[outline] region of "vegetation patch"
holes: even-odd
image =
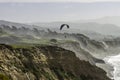
[[[6,75],[2,74],[0,74],[0,80],[9,80],[9,79]]]

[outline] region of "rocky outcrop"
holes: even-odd
[[[75,56],[74,52],[67,50],[64,49],[56,46],[36,46],[24,48],[21,45],[19,48],[15,48],[7,45],[0,45],[0,74],[2,74],[2,77],[6,79],[7,80],[111,80],[106,76],[106,72],[99,68],[94,65],[91,65],[89,62],[81,60]]]

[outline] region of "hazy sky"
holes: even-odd
[[[37,22],[54,21],[70,21],[93,18],[98,18],[108,16],[120,16],[120,4],[119,0],[115,0],[113,1],[118,1],[116,2],[109,2],[111,1],[107,2],[98,2],[101,1],[107,1],[109,0],[64,0],[64,3],[63,0],[29,0],[32,3],[26,3],[22,2],[16,3],[18,0],[4,0],[0,0],[0,20],[5,20],[19,22],[24,22],[22,23],[31,22]],[[35,3],[38,1],[40,1],[39,3]],[[24,0],[25,1],[27,2],[28,0]],[[19,0],[20,1],[24,1],[23,0]],[[75,2],[70,2],[73,1]],[[88,3],[89,2],[91,3]],[[92,3],[93,2],[95,3]]]
[[[102,2],[100,1],[104,2],[103,1],[111,2],[120,1],[120,0],[0,0],[0,2]]]

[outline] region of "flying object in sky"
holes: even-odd
[[[70,28],[68,24],[62,24],[60,28],[61,31],[63,28],[64,27]]]

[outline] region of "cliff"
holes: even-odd
[[[104,61],[101,59],[99,59],[92,55],[89,51],[84,48],[81,47],[79,43],[80,42],[67,42],[57,45],[63,48],[68,50],[73,51],[80,60],[84,60],[87,61],[93,65],[95,65],[97,63],[103,63],[104,65]]]
[[[99,68],[94,65],[91,65],[89,62],[81,60],[77,57],[76,56],[74,52],[55,46],[38,46],[26,47],[26,48],[21,46],[17,48],[16,48],[12,46],[4,45],[0,45],[0,79],[5,80],[111,80],[106,76],[106,72]]]

